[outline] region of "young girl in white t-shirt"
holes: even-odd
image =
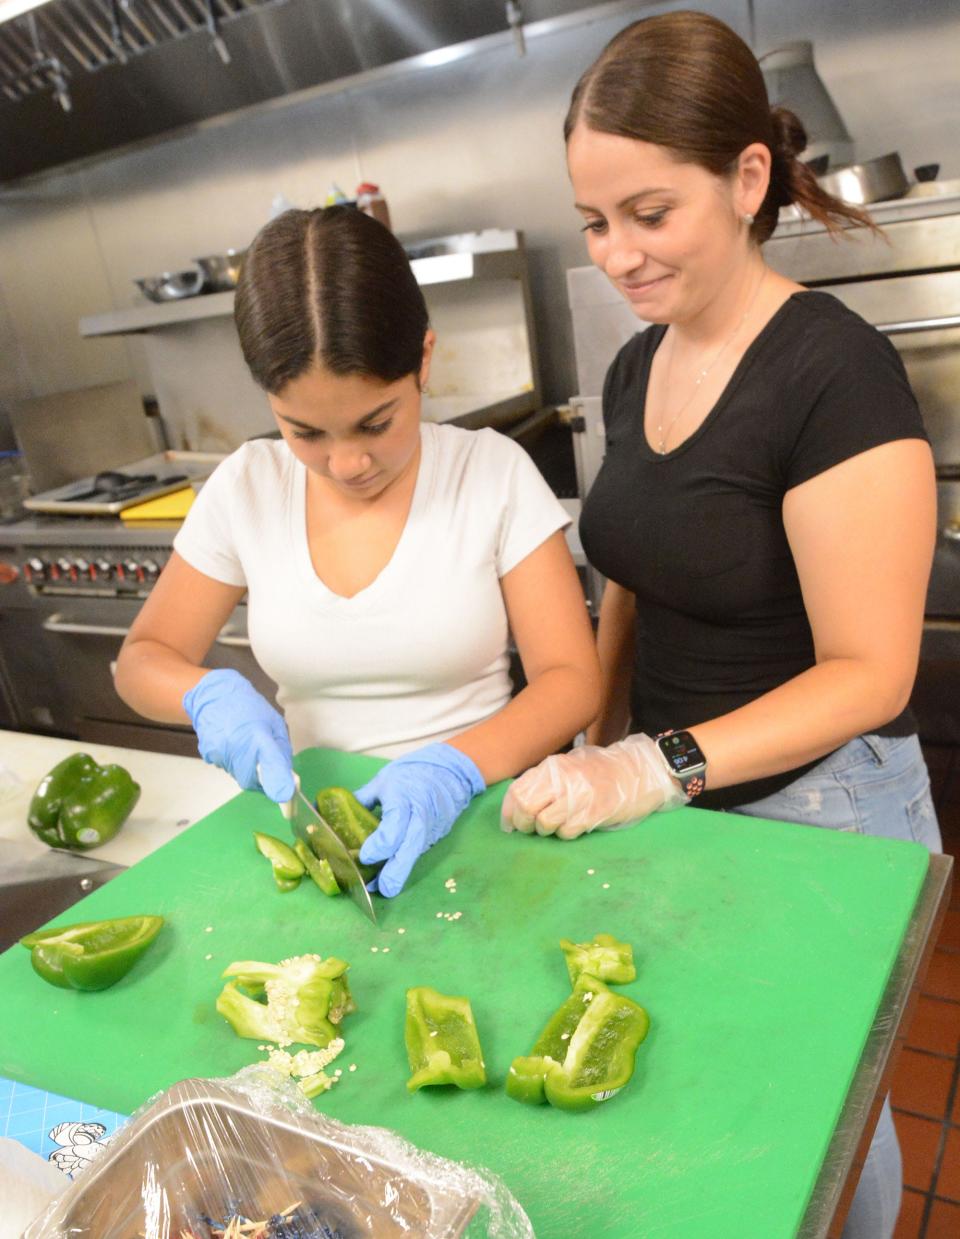
[[[361,853],[363,862],[386,861],[377,881],[382,895],[400,892],[418,856],[446,832],[474,795],[559,749],[590,721],[598,706],[599,674],[593,639],[578,579],[562,532],[569,519],[521,448],[496,433],[421,423],[421,397],[435,343],[423,297],[401,245],[385,227],[350,207],[286,212],[261,230],[247,254],[236,295],[235,316],[245,361],[266,395],[282,438],[249,442],[224,461],[205,485],[174,543],[174,552],[125,641],[117,666],[117,691],[131,707],[152,720],[192,723],[203,758],[229,771],[242,786],[283,802],[293,796],[292,750],[315,745],[394,758],[357,796],[382,808],[382,822]],[[277,686],[278,711],[235,670],[207,670],[202,663],[221,627],[245,594],[252,653]],[[527,683],[513,698],[508,669],[509,632],[519,652]]]

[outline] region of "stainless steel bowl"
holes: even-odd
[[[858,205],[868,205],[875,202],[903,197],[908,192],[909,182],[899,154],[895,152],[858,164],[854,164],[833,168],[817,178],[821,187],[829,193],[847,202]]]
[[[193,260],[203,272],[204,286],[207,291],[230,291],[237,286],[242,262],[246,254],[246,249],[229,249],[225,253],[197,258]]]
[[[139,278],[134,281],[144,295],[151,301],[161,303],[194,296],[200,293],[204,280],[203,272],[195,268],[179,272],[168,272],[153,276]]]

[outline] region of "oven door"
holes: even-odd
[[[960,481],[940,480],[938,484],[938,533],[928,594],[918,673],[911,704],[917,719],[920,738],[929,743],[960,744],[960,584]]]
[[[960,465],[960,271],[953,270],[832,285],[824,289],[884,332],[900,352],[913,390],[919,404],[938,465]]]
[[[117,695],[113,675],[120,648],[143,601],[138,599],[44,596],[37,603],[43,629],[54,663],[52,671],[60,685],[63,703],[72,721],[71,729],[82,739],[156,751],[196,756],[196,739],[190,727],[152,723],[132,711]],[[246,634],[246,608],[240,605],[223,628],[205,662],[211,668],[233,668],[245,676],[272,702],[276,688],[255,663]]]

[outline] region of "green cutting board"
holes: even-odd
[[[921,846],[690,809],[658,815],[631,829],[591,835],[572,843],[500,832],[498,810],[505,784],[476,799],[451,834],[421,860],[405,892],[394,901],[376,900],[381,922],[376,929],[347,898],[328,899],[309,883],[280,895],[250,836],[257,829],[289,836],[278,809],[259,794],[243,793],[58,918],[63,921],[159,912],[170,922],[150,952],[122,982],[101,994],[78,994],[51,988],[33,974],[26,951],[16,946],[0,958],[0,1074],[126,1113],[183,1077],[226,1076],[259,1057],[255,1042],[238,1039],[214,1009],[222,969],[237,958],[271,960],[309,951],[346,958],[359,1011],[346,1022],[341,1082],[316,1104],[341,1120],[392,1127],[421,1147],[498,1172],[527,1209],[539,1239],[783,1239],[795,1235],[927,869],[927,854]],[[585,940],[601,930],[632,942],[640,975],[625,991],[649,1010],[652,1026],[628,1089],[594,1111],[576,1115],[510,1101],[501,1088],[512,1057],[525,1053],[570,988],[558,938]],[[405,988],[420,984],[471,997],[491,1082],[483,1091],[427,1090],[408,1096],[403,1030]],[[356,787],[383,763],[314,749],[297,759],[306,791],[336,783]]]

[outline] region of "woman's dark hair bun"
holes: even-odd
[[[789,157],[798,157],[808,146],[808,135],[800,119],[790,110],[781,106],[771,108],[771,119],[773,127],[775,147]]]

